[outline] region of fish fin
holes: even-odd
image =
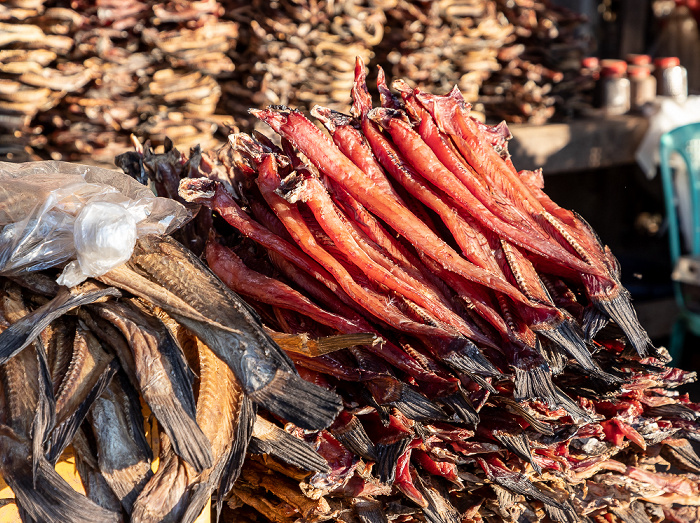
[[[252,401],[244,395],[242,398],[238,418],[238,424],[236,428],[236,432],[228,458],[225,464],[217,486],[217,500],[216,505],[218,522],[223,506],[224,500],[238,478],[240,474],[245,458],[249,443],[251,439],[256,417],[256,408]]]
[[[645,409],[647,415],[652,417],[677,418],[691,422],[695,422],[700,416],[696,411],[685,405],[678,403],[674,404],[670,404],[652,407]]]
[[[353,417],[351,421],[337,429],[331,428],[331,433],[342,445],[355,454],[370,461],[377,461],[377,458],[375,446],[367,434],[362,424],[357,418]]]
[[[518,402],[511,399],[510,398],[500,397],[498,401],[505,404],[507,409],[526,420],[531,428],[541,434],[549,436],[553,436],[554,432],[550,425],[544,422],[539,420],[529,413],[522,404],[522,402]]]
[[[453,410],[456,416],[462,421],[468,425],[475,427],[477,426],[480,420],[478,412],[474,408],[470,400],[469,399],[460,387],[459,391],[451,395],[438,398],[441,402]]]
[[[143,456],[150,462],[154,460],[153,452],[145,434],[141,401],[138,392],[131,383],[124,371],[119,371],[117,375],[118,380],[121,387],[128,400],[127,411],[132,429],[131,433]]]
[[[615,298],[597,299],[593,301],[594,306],[616,322],[623,331],[628,339],[639,355],[640,357],[644,358],[650,355],[656,355],[657,350],[653,345],[648,335],[639,322],[637,315],[631,303],[631,298],[627,290],[623,289]]]
[[[582,521],[586,521],[589,519],[583,520],[577,515],[575,509],[568,500],[565,509],[565,510],[547,504],[543,504],[543,508],[550,520],[560,523],[579,523]]]
[[[591,342],[595,337],[609,322],[609,317],[597,308],[592,306],[585,307],[582,321],[582,325],[586,341]]]
[[[91,303],[103,297],[108,296],[118,297],[122,295],[116,288],[108,288],[76,295],[72,295],[68,290],[62,289],[56,297],[11,325],[0,334],[0,365],[26,347],[53,321],[76,307]]]
[[[642,505],[639,501],[631,502],[628,507],[619,507],[611,506],[609,510],[623,522],[626,523],[652,523],[652,521],[647,514]]]
[[[330,469],[327,462],[312,446],[300,439],[288,433],[271,422],[265,429],[264,433],[252,437],[249,451],[262,454],[268,454],[280,459],[286,463],[308,471],[328,473]]]
[[[534,366],[528,369],[521,368],[517,366],[514,367],[515,373],[513,398],[516,402],[520,402],[535,399],[539,399],[545,402],[552,408],[558,407],[558,396],[555,385],[552,380],[550,369],[544,364]]]
[[[273,378],[265,385],[260,388],[249,393],[249,397],[257,404],[274,414],[304,429],[313,430],[323,430],[331,424],[342,408],[342,401],[338,395],[303,379],[296,374],[278,369]]]
[[[530,463],[539,476],[542,472],[542,471],[540,466],[533,460],[529,439],[523,431],[516,435],[513,435],[503,431],[495,431],[493,435],[502,445],[522,459]]]
[[[700,475],[700,458],[695,452],[692,445],[685,439],[683,445],[676,445],[662,444],[661,451],[661,455],[672,464],[682,470]]]
[[[536,332],[554,342],[571,357],[577,361],[584,369],[588,373],[611,383],[619,383],[620,379],[603,371],[600,367],[593,359],[586,345],[580,330],[572,321],[564,321],[552,329],[543,329]]]
[[[456,508],[450,503],[448,492],[441,492],[433,482],[429,482],[416,474],[413,478],[415,485],[428,503],[428,505],[422,509],[426,519],[430,523],[461,523],[462,518]]]
[[[558,387],[553,383],[551,374],[545,366],[540,365],[526,370],[515,367],[515,378],[513,399],[517,402],[538,398],[547,403],[551,409],[563,408],[576,419],[583,419],[592,421],[589,415],[582,409]]]
[[[522,495],[526,497],[535,499],[543,503],[565,511],[568,509],[567,505],[555,499],[536,487],[525,475],[508,469],[503,467],[493,465],[488,463],[482,458],[477,459],[491,481],[512,492]]]
[[[118,362],[115,358],[109,364],[102,373],[97,381],[84,400],[73,413],[53,430],[47,445],[46,458],[51,465],[55,465],[61,454],[67,445],[72,441],[73,437],[83,421],[96,398],[98,398],[109,384],[119,368]]]
[[[161,394],[157,402],[151,401],[149,405],[159,424],[170,438],[174,452],[194,468],[199,474],[213,464],[213,459],[210,442],[197,423],[195,417],[187,415],[183,410],[181,405],[169,394]]]
[[[390,444],[382,444],[376,445],[377,464],[377,473],[381,482],[387,484],[393,484],[396,476],[396,469],[398,460],[407,449],[411,442],[411,438],[403,438],[397,442]]]
[[[359,345],[373,345],[382,340],[378,335],[370,333],[355,333],[336,335],[315,339],[311,339],[305,334],[286,334],[269,332],[274,342],[287,352],[292,352],[314,357],[331,353],[342,349]]]
[[[39,458],[42,454],[42,450],[44,445],[56,423],[55,400],[53,392],[53,386],[47,362],[47,357],[42,343],[39,339],[35,345],[39,371],[38,382],[38,402],[36,411],[31,430],[32,434],[32,459],[33,477],[36,478],[39,464]]]
[[[353,502],[356,514],[361,523],[388,523],[388,519],[383,509],[383,506],[381,502],[377,500],[362,498],[356,498]]]
[[[555,386],[555,390],[559,407],[563,408],[571,415],[573,419],[577,420],[577,419],[585,421],[592,424],[595,420],[573,400],[558,387]]]
[[[568,358],[559,350],[557,345],[546,338],[537,337],[536,340],[535,347],[539,353],[543,356],[547,363],[551,372],[555,376],[564,371],[568,362]]]
[[[45,523],[118,523],[120,515],[104,509],[73,489],[40,454],[36,471],[36,475],[32,478],[32,467],[26,459],[30,452],[29,445],[21,442],[8,427],[0,427],[0,451],[3,456],[1,467],[5,479],[15,495],[18,507],[33,521]]]
[[[491,362],[487,360],[475,344],[465,338],[458,337],[451,341],[450,345],[447,349],[441,356],[444,361],[453,368],[470,376],[500,376],[501,374]]]
[[[479,385],[493,394],[498,394],[497,390],[488,382],[480,376],[476,374],[463,371],[468,377]]]
[[[448,420],[449,418],[443,409],[423,395],[413,389],[409,386],[402,384],[402,386],[399,399],[390,403],[393,406],[406,416],[411,419],[419,421],[438,420]]]

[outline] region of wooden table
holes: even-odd
[[[648,123],[645,117],[626,115],[617,117],[577,119],[567,123],[553,123],[539,126],[526,124],[513,124],[509,126],[513,136],[508,146],[515,166],[518,170],[527,169],[531,170],[541,167],[545,175],[563,174],[569,172],[580,171],[634,164],[634,154],[647,129]]]

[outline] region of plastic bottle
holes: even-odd
[[[629,54],[626,56],[626,60],[629,65],[642,66],[651,66],[652,60],[650,55],[642,54]]]
[[[681,103],[686,100],[688,95],[688,85],[687,70],[681,65],[678,57],[659,57],[654,60],[655,71],[654,72],[657,82],[657,94],[660,96],[669,96],[674,98]]]
[[[651,103],[655,100],[657,91],[656,82],[656,78],[652,76],[650,67],[647,65],[630,65],[627,69],[627,75],[630,82],[630,107],[632,111],[641,111],[645,105]]]
[[[621,115],[630,111],[630,80],[626,77],[627,65],[625,61],[621,60],[604,60],[600,62],[602,66],[600,80],[600,105],[606,115]]]

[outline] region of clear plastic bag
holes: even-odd
[[[190,217],[187,209],[178,202],[156,196],[147,188],[121,172],[90,166],[53,161],[16,164],[0,162],[0,274],[17,274],[59,266],[65,266],[58,283],[71,287],[91,276],[98,276],[123,263],[130,257],[137,238],[149,234],[167,234],[185,223]]]

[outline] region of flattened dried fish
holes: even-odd
[[[0,334],[0,365],[23,349],[35,339],[43,329],[47,327],[52,321],[74,308],[97,301],[106,296],[116,297],[121,295],[118,290],[112,288],[102,289],[95,289],[88,287],[88,291],[84,293],[80,292],[80,286],[72,292],[65,288],[61,289],[54,299],[27,315],[20,321],[16,322]]]
[[[146,305],[133,298],[119,303],[111,302],[92,306],[94,311],[102,318],[112,323],[123,335],[130,347],[134,363],[135,377],[144,399],[170,438],[174,451],[200,472],[213,464],[210,443],[195,420],[196,410],[192,386],[193,377],[178,343],[159,319],[146,313]]]
[[[56,399],[56,421],[57,425],[52,432],[46,455],[48,462],[54,464],[64,449],[69,443],[85,417],[93,402],[109,384],[114,374],[118,370],[118,365],[113,356],[104,351],[100,341],[84,327],[78,326],[75,335],[71,360],[68,368],[62,380]]]
[[[132,517],[135,522],[192,522],[200,513],[214,490],[219,489],[218,509],[220,513],[224,498],[237,478],[244,460],[254,421],[254,412],[249,400],[245,397],[230,368],[205,345],[183,329],[177,335],[181,341],[186,342],[185,337],[191,337],[190,342],[194,343],[199,354],[200,384],[197,406],[197,420],[211,444],[214,465],[200,472],[179,459],[170,448],[169,438],[162,436],[161,464],[157,472],[148,482],[134,504]]]
[[[95,402],[90,412],[89,419],[95,441],[97,453],[96,467],[127,513],[131,514],[134,502],[145,485],[153,475],[151,468],[152,453],[143,433],[143,420],[138,396],[123,375],[119,375]]]
[[[113,270],[99,278],[104,282],[115,285],[151,301],[165,310],[174,318],[193,332],[231,368],[248,396],[256,403],[301,427],[312,429],[326,428],[341,409],[340,400],[335,394],[308,382],[299,377],[290,359],[284,354],[263,329],[256,313],[236,295],[224,285],[195,257],[172,239],[148,236],[137,242],[132,258],[127,265]]]

